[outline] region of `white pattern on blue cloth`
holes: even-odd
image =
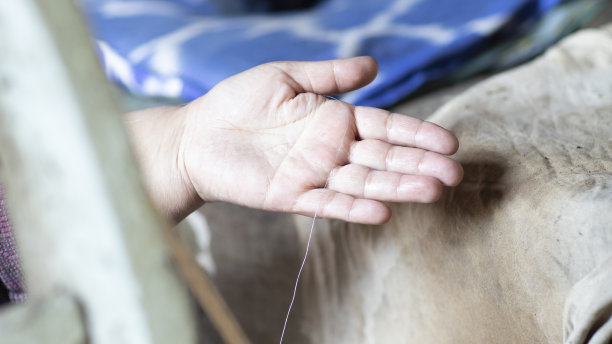
[[[283,13],[226,16],[219,14],[213,5],[203,0],[147,1],[125,0],[81,0],[97,37],[107,72],[113,78],[137,94],[195,99],[225,78],[262,63],[278,60],[317,60],[369,55],[379,60],[380,73],[374,83],[362,89],[343,96],[343,100],[362,105],[387,106],[401,99],[427,82],[451,73],[480,51],[487,49],[491,36],[512,37],[513,28],[532,24],[562,0],[508,0],[502,1],[480,0],[433,0],[328,0],[310,9]]]

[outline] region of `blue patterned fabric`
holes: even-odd
[[[388,106],[403,98],[427,82],[447,76],[500,41],[514,38],[538,22],[538,20],[563,0],[327,0],[307,10],[279,13],[229,16],[220,14],[213,4],[204,0],[145,1],[141,0],[82,0],[83,9],[90,19],[107,73],[114,79],[136,94],[194,99],[207,91],[225,78],[262,63],[279,60],[317,60],[369,55],[378,59],[380,73],[372,84],[360,90],[340,96],[343,100],[361,105]]]

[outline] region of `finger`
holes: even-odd
[[[382,141],[369,139],[354,142],[350,149],[349,161],[354,164],[362,165],[376,170],[435,177],[445,185],[452,186],[459,184],[463,176],[463,170],[460,164],[453,160],[441,154],[417,148],[410,148],[392,145]]]
[[[381,224],[387,222],[391,215],[390,209],[383,203],[378,201],[365,199],[356,198],[352,196],[340,193],[327,189],[315,189],[308,192],[301,196],[292,211],[303,215],[312,216],[316,213],[316,217],[335,219],[356,223],[369,224]]]
[[[370,57],[365,56],[345,59],[321,61],[303,62],[272,62],[267,65],[281,70],[293,79],[301,88],[300,92],[311,92],[325,95],[329,95],[347,92],[360,88],[368,84],[375,78],[378,68],[376,61]]]
[[[428,203],[436,201],[441,196],[442,190],[442,185],[436,178],[425,176],[409,175],[391,172],[372,170],[364,166],[354,164],[350,164],[338,168],[334,170],[328,184],[328,188],[335,191],[351,195],[356,197],[382,201],[399,202],[411,202]]]
[[[359,106],[355,108],[355,117],[359,136],[363,139],[376,139],[399,145],[415,147],[433,151],[443,154],[454,154],[458,148],[458,140],[452,133],[441,127],[433,123],[419,119],[375,108]]]

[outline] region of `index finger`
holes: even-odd
[[[453,154],[457,151],[459,144],[457,138],[449,131],[431,122],[371,107],[355,106],[355,112],[356,126],[361,139],[375,139],[398,145],[424,149],[447,155]]]

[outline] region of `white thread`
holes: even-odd
[[[317,215],[320,209],[320,203],[314,214],[308,238],[304,256],[300,267],[298,271],[297,277],[295,283],[293,293],[289,307],[287,313],[281,334],[279,344],[282,344],[285,332],[287,327],[288,321],[295,299],[297,292],[298,287],[301,274],[305,265],[308,255],[311,242],[312,235],[314,230]],[[335,154],[334,163],[338,160],[338,157],[343,145],[350,127],[347,122],[347,126],[345,130],[344,134]],[[332,96],[326,95],[325,97],[333,101],[340,101]],[[327,188],[329,182],[329,178],[328,178],[323,188],[323,190]]]
[[[283,328],[279,344],[283,344],[282,343],[288,322],[289,317],[293,306],[296,295],[300,277],[306,261],[308,254],[312,236],[315,224],[317,217],[317,212],[315,212],[311,226],[304,256],[300,267],[298,273],[294,287],[292,298],[288,309]]]

